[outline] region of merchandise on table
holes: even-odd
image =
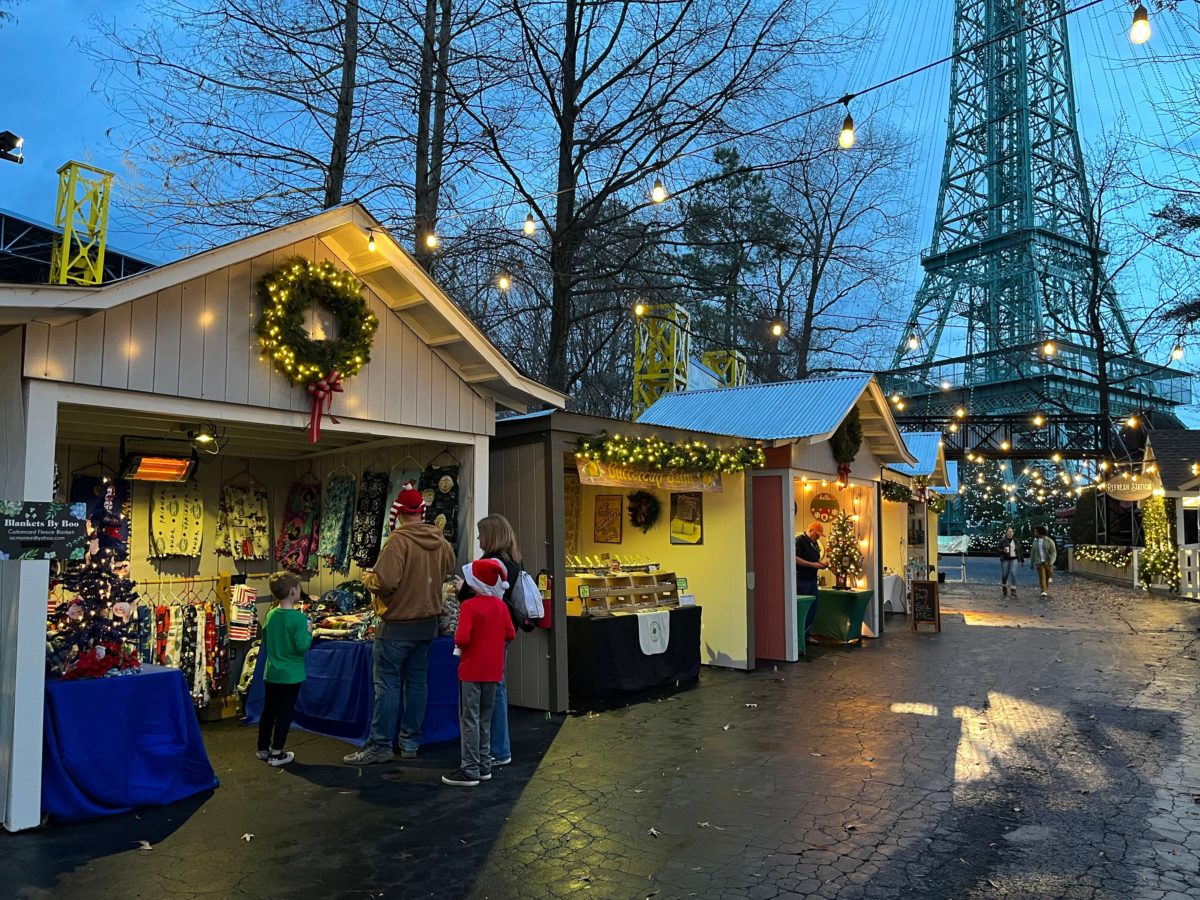
[[[352,524],[350,559],[364,569],[373,566],[380,550],[390,501],[388,497],[388,474],[376,472],[364,472],[360,481],[357,501]]]
[[[320,534],[318,552],[321,562],[333,572],[343,574],[349,572],[350,560],[351,528],[353,523],[356,480],[352,475],[331,475],[325,486],[321,504]]]
[[[680,592],[676,573],[661,571],[658,563],[628,557],[603,559],[585,557],[568,559],[568,574],[566,589],[568,615],[596,616],[658,608],[670,608],[680,605]]]
[[[269,526],[269,501],[266,489],[248,477],[249,483],[245,485],[226,483],[222,488],[218,512],[216,534],[216,555],[237,560],[268,560],[272,557]]]
[[[320,484],[310,479],[302,479],[293,483],[285,503],[283,518],[276,548],[277,561],[280,567],[300,575],[308,575],[316,570],[315,556],[319,541],[320,497]]]
[[[195,558],[200,556],[204,523],[204,506],[199,486],[196,482],[154,484],[151,494],[149,513],[149,556],[153,559],[180,558]]]
[[[211,698],[224,692],[230,672],[229,644],[231,631],[220,596],[212,585],[203,596],[184,582],[174,586],[182,589],[181,595],[172,593],[169,585],[161,585],[154,613],[155,627],[151,663],[181,669],[194,703],[201,708],[207,706]]]

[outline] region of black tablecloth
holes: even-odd
[[[600,698],[679,683],[691,683],[698,679],[700,658],[701,607],[676,607],[670,611],[669,641],[666,652],[648,656],[641,651],[636,614],[598,617],[567,616],[569,673],[569,690],[573,698]]]

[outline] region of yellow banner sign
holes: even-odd
[[[1122,501],[1137,501],[1146,499],[1152,496],[1156,485],[1152,479],[1146,478],[1133,478],[1129,479],[1114,479],[1105,483],[1104,490],[1109,496]]]
[[[719,492],[723,491],[721,473],[679,470],[652,470],[609,462],[577,459],[576,463],[580,481],[584,484],[601,486],[637,488],[654,488],[670,492],[683,492],[696,491]]]

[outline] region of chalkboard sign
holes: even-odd
[[[939,586],[936,581],[914,580],[911,584],[912,610],[912,623],[913,631],[917,630],[919,624],[932,624],[940,633],[940,607]]]

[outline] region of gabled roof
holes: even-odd
[[[511,408],[521,411],[533,403],[564,407],[567,397],[521,374],[361,203],[356,201],[241,239],[120,280],[98,286],[51,289],[42,286],[0,285],[0,323],[16,324],[28,320],[51,321],[69,320],[121,305],[203,275],[277,251],[284,251],[295,243],[315,238],[389,307],[466,382]],[[374,233],[376,251],[369,250],[368,239]]]
[[[638,423],[656,425],[768,441],[803,440],[813,444],[828,440],[854,406],[858,404],[862,417],[864,438],[881,461],[915,464],[917,460],[906,448],[878,383],[870,375],[846,375],[757,385],[665,394],[638,418]]]
[[[947,495],[956,495],[959,491],[960,484],[959,484],[958,461],[949,459],[946,463],[947,482],[946,486],[934,486],[933,488],[936,492]]]
[[[1153,430],[1148,436],[1144,456],[1146,462],[1153,462],[1156,467],[1156,473],[1164,489],[1170,493],[1191,488],[1189,483],[1197,481],[1191,470],[1192,463],[1200,461],[1200,430],[1176,429]]]
[[[897,463],[889,466],[896,471],[912,477],[924,476],[930,479],[929,484],[935,487],[944,487],[948,485],[947,466],[943,450],[942,435],[937,432],[905,432],[902,436],[909,451],[917,460],[916,464]]]

